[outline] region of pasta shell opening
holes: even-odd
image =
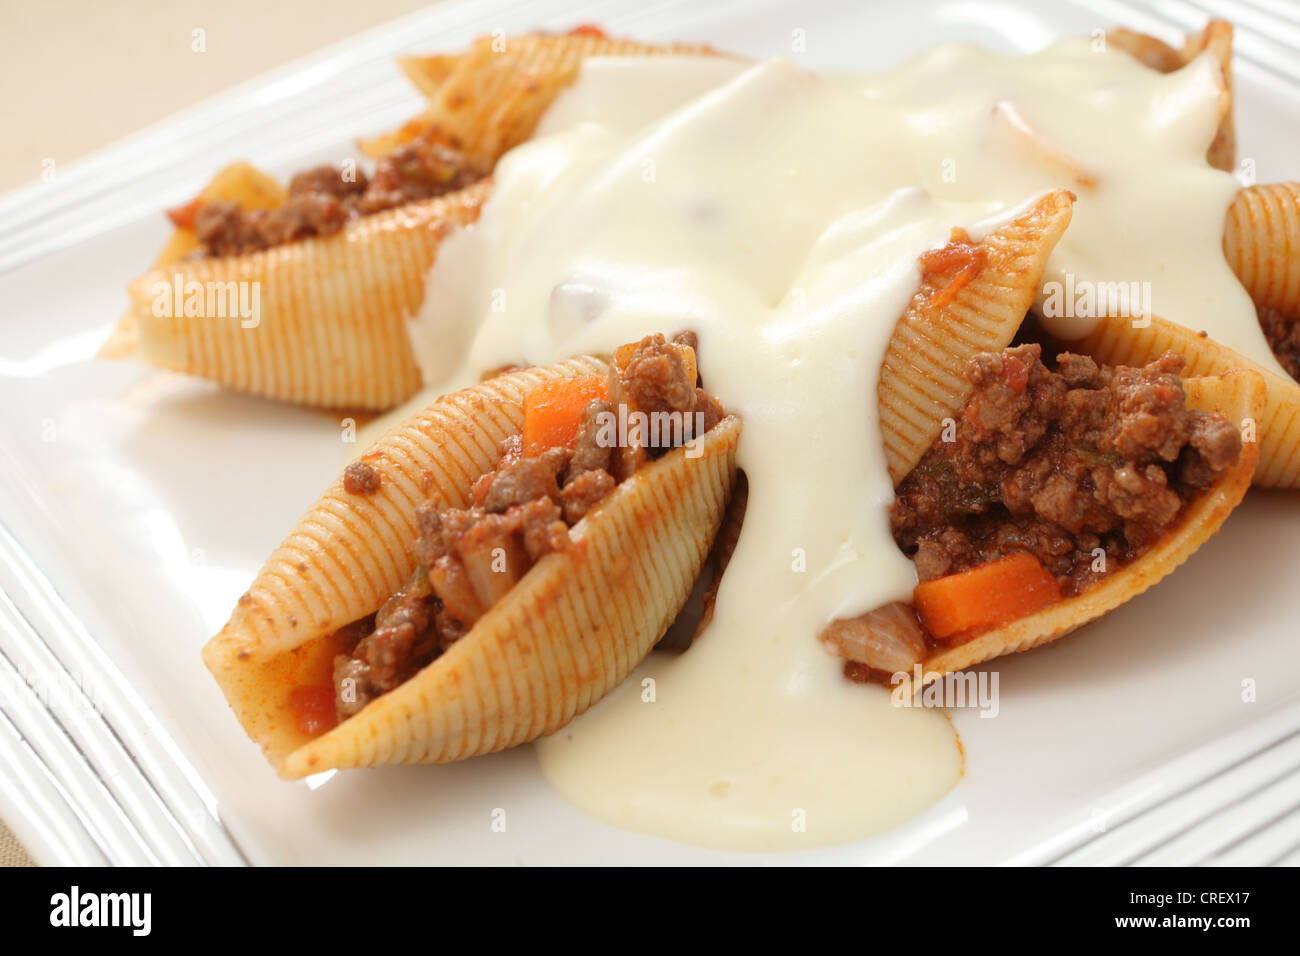
[[[1066,190],[1055,190],[1038,199],[1030,208],[977,243],[966,267],[959,265],[955,274],[925,270],[921,287],[897,323],[883,361],[878,389],[880,423],[889,473],[896,485],[916,464],[938,436],[945,419],[954,415],[971,390],[964,376],[967,361],[978,352],[997,351],[1011,342],[1035,296],[1048,258],[1069,223],[1074,196]]]
[[[1259,444],[1244,441],[1240,460],[1208,489],[1189,502],[1175,525],[1156,543],[1135,560],[1084,591],[951,648],[941,648],[921,661],[922,685],[933,682],[944,674],[1012,653],[1028,650],[1058,639],[1147,590],[1182,564],[1217,531],[1230,512],[1239,504],[1249,486],[1260,452]],[[1186,406],[1208,412],[1219,412],[1235,423],[1257,420],[1263,409],[1267,388],[1259,374],[1241,369],[1215,377],[1185,379]],[[894,689],[895,700],[903,701],[919,689],[910,676]]]
[[[307,405],[375,410],[387,409],[416,393],[422,382],[411,348],[406,322],[423,300],[425,279],[442,239],[450,229],[475,221],[491,187],[484,181],[459,192],[357,219],[335,235],[302,240],[239,256],[183,260],[154,269],[130,285],[129,292],[140,357],[153,365],[209,379],[239,391]]]

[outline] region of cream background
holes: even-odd
[[[350,35],[431,5],[427,0],[179,0],[5,0],[0,5],[0,90],[5,91],[0,169],[0,192],[36,180],[46,157],[62,165],[110,143],[199,100]],[[195,29],[205,30],[206,53],[191,50]]]
[[[425,0],[172,0],[6,0],[0,7],[0,90],[5,91],[0,157],[0,193],[36,180],[46,157],[64,165],[217,92],[361,31],[431,5]],[[33,865],[13,836],[0,822],[0,866]],[[205,53],[192,50],[195,29],[204,30]]]

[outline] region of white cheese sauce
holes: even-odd
[[[1174,75],[1155,74],[1117,55],[1068,41],[1029,58],[948,47],[883,76],[829,81],[777,60],[751,65],[718,59],[589,59],[576,85],[558,99],[532,140],[503,157],[480,222],[444,242],[411,337],[431,392],[445,392],[507,363],[543,363],[592,350],[606,352],[651,332],[696,331],[705,386],[745,421],[739,456],[751,488],[744,528],[707,631],[685,655],[654,655],[606,700],[537,747],[545,776],[570,802],[615,825],[708,846],[739,849],[800,848],[866,836],[913,816],[950,789],[961,775],[961,749],[941,712],[893,708],[883,688],[851,684],[815,636],[831,620],[911,596],[915,570],[894,545],[886,521],[893,490],[883,460],[876,409],[877,374],[893,325],[920,284],[918,257],[961,227],[978,237],[1050,187],[1067,186],[1079,195],[1074,222],[1052,261],[1049,279],[1152,282],[1152,308],[1266,360],[1248,299],[1223,262],[1218,238],[1235,183],[1203,161],[1218,118],[1214,66],[1206,57]],[[1087,326],[1076,316],[1056,327],[1076,335]]]
[[[1017,200],[1028,191],[1064,186],[1078,194],[1073,217],[1044,274],[1044,288],[1060,293],[1049,315],[1043,293],[1037,305],[1048,331],[1067,341],[1089,333],[1102,302],[1118,294],[1135,308],[1197,330],[1285,376],[1265,340],[1250,299],[1222,254],[1222,234],[1227,209],[1240,185],[1231,174],[1210,167],[1203,159],[1226,103],[1217,62],[1207,53],[1174,74],[1157,74],[1121,52],[1096,52],[1085,40],[1063,41],[1034,56],[1003,56],[964,46],[944,46],[890,73],[848,83],[874,101],[894,104],[908,115],[918,184],[945,198]]]

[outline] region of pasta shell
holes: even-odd
[[[1229,209],[1224,229],[1223,242],[1224,253],[1231,267],[1260,309],[1273,309],[1285,316],[1300,318],[1300,183],[1291,182],[1256,186],[1240,189]]]
[[[740,421],[728,417],[701,440],[699,456],[679,448],[630,477],[574,529],[575,548],[545,557],[448,652],[403,685],[318,739],[297,724],[290,698],[292,687],[328,683],[336,648],[330,638],[336,628],[371,613],[408,578],[415,564],[407,549],[416,536],[415,507],[434,493],[454,507],[466,505],[473,481],[496,465],[500,443],[521,429],[523,396],[542,381],[558,377],[606,373],[603,361],[588,358],[507,374],[439,400],[380,439],[364,456],[382,474],[377,492],[351,496],[337,480],[271,556],[221,632],[204,648],[204,658],[246,731],[282,775],[293,778],[333,767],[449,761],[514,745],[554,730],[595,702],[638,664],[684,603],[722,519],[734,475]]]
[[[284,204],[289,196],[287,190],[270,175],[245,162],[236,162],[222,169],[199,194],[198,198],[205,201],[221,200],[237,203],[243,210],[273,209]],[[180,260],[198,247],[198,240],[193,230],[178,227],[155,260],[154,267],[167,265]]]
[[[408,341],[405,322],[423,299],[423,284],[441,238],[449,228],[475,221],[491,186],[485,182],[454,194],[356,220],[338,235],[301,241],[244,256],[187,261],[182,257],[198,245],[192,231],[178,228],[150,272],[130,286],[131,306],[100,351],[101,358],[139,358],[158,366],[210,379],[231,388],[301,404],[369,410],[390,409],[419,390],[421,377]],[[526,139],[558,92],[576,78],[582,59],[591,55],[703,54],[710,50],[700,45],[657,46],[587,34],[555,36],[537,34],[514,38],[482,37],[464,54],[403,58],[399,65],[430,100],[428,110],[395,133],[360,144],[366,153],[377,158],[418,136],[433,135],[462,149],[480,168],[491,168],[504,152]],[[243,328],[240,318],[153,315],[158,283],[182,284],[256,283],[261,293],[261,321],[256,329]],[[232,200],[247,209],[272,207],[284,202],[285,190],[271,178],[242,162],[224,170],[200,193],[201,198]]]
[[[1240,503],[1249,485],[1260,451],[1258,444],[1245,441],[1241,461],[1210,488],[1193,500],[1169,535],[1128,566],[1118,570],[1084,592],[962,644],[937,652],[921,663],[923,686],[945,674],[1008,654],[1024,651],[1054,641],[1144,592],[1182,564],[1217,531],[1230,512]],[[1218,411],[1234,422],[1259,417],[1265,397],[1265,385],[1259,375],[1250,371],[1233,371],[1217,377],[1188,379],[1184,382],[1188,406],[1207,411]],[[911,678],[895,688],[896,699],[905,700],[916,689]]]
[[[1135,59],[1157,72],[1166,73],[1175,71],[1185,64],[1182,51],[1168,44],[1156,37],[1123,27],[1109,29],[1106,33],[1106,40],[1108,44],[1127,53]]]
[[[1062,189],[1046,193],[1030,209],[985,237],[980,244],[989,252],[983,266],[951,296],[927,276],[898,323],[887,347],[878,386],[880,423],[889,473],[895,484],[908,474],[938,437],[944,419],[955,415],[971,391],[964,373],[968,359],[977,352],[1000,350],[1011,342],[1034,298],[1047,260],[1070,220],[1074,195]]]
[[[245,162],[236,162],[222,169],[200,192],[198,198],[205,201],[222,200],[236,202],[245,210],[276,208],[287,200],[287,191],[274,178]],[[135,313],[129,309],[121,318],[96,356],[102,359],[115,360],[139,357],[139,329]],[[155,269],[179,261],[198,247],[197,236],[192,229],[176,227],[152,264]]]
[[[373,158],[383,157],[399,145],[419,137],[431,136],[451,144],[487,169],[509,149],[527,139],[557,94],[576,79],[582,60],[589,56],[699,55],[713,52],[708,46],[697,44],[654,45],[590,34],[545,35],[533,34],[517,37],[484,36],[475,41],[467,52],[454,58],[432,58],[433,65],[403,64],[409,75],[415,70],[419,87],[431,99],[425,111],[393,133],[360,142],[361,150]],[[429,70],[447,72],[434,90],[428,78]]]
[[[1203,52],[1209,51],[1219,64],[1224,95],[1220,123],[1215,137],[1207,151],[1207,160],[1211,166],[1229,172],[1234,170],[1236,163],[1236,143],[1233,100],[1232,59],[1233,28],[1230,22],[1222,20],[1211,20],[1201,31],[1188,37],[1183,49],[1184,62],[1189,62]]]
[[[454,71],[460,58],[460,54],[436,54],[423,56],[406,56],[397,58],[397,63],[409,80],[422,94],[431,99],[437,95],[442,86]]]
[[[1125,28],[1107,31],[1107,42],[1129,54],[1147,66],[1162,73],[1172,72],[1185,66],[1199,54],[1208,50],[1218,62],[1224,95],[1221,110],[1220,123],[1215,137],[1207,151],[1207,161],[1216,168],[1231,172],[1235,166],[1235,126],[1233,116],[1232,50],[1233,28],[1228,21],[1212,20],[1200,31],[1188,36],[1182,49],[1175,48],[1154,37]]]
[[[644,659],[684,604],[720,524],[735,473],[735,454],[741,429],[739,419],[729,416],[702,438],[700,458],[689,459],[684,448],[669,453],[621,483],[606,501],[575,527],[576,548],[546,556],[461,639],[434,663],[333,730],[288,756],[283,775],[294,778],[325,770],[396,764],[448,762],[513,747],[559,729],[614,688]]]
[[[367,450],[367,461],[381,473],[379,489],[362,497],[345,492],[341,478],[333,483],[269,558],[219,634],[204,648],[204,657],[250,737],[259,742],[275,765],[309,738],[295,727],[281,691],[288,676],[316,674],[333,654],[319,638],[373,611],[409,577],[415,566],[407,547],[416,538],[415,509],[419,503],[436,494],[454,508],[467,505],[473,481],[497,463],[501,441],[521,430],[523,395],[541,382],[558,377],[607,373],[604,361],[583,359],[508,374],[441,398],[385,434]]]
[[[240,391],[308,405],[384,410],[413,395],[421,387],[421,376],[410,347],[406,322],[422,302],[425,279],[446,231],[475,220],[491,186],[484,181],[459,192],[355,220],[336,235],[308,239],[240,256],[184,260],[152,270],[128,287],[140,357],[154,365],[202,377]],[[200,290],[201,314],[188,316],[179,295],[165,308],[155,308],[160,295],[191,288]],[[258,304],[256,319],[247,319],[229,303],[240,292]]]
[[[1101,362],[1116,365],[1141,366],[1154,360],[1170,349],[1183,356],[1186,362],[1183,374],[1189,377],[1216,375],[1240,368],[1255,373],[1264,381],[1264,395],[1257,421],[1259,465],[1253,479],[1258,487],[1300,489],[1300,385],[1260,366],[1231,349],[1188,329],[1153,315],[1145,328],[1136,328],[1130,319],[1121,317],[1102,318],[1087,337],[1067,343],[1071,350],[1084,352]]]

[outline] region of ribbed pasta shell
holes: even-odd
[[[1259,308],[1273,309],[1285,316],[1300,319],[1300,183],[1291,182],[1254,186],[1240,189],[1229,209],[1224,229],[1223,248],[1228,262]]]
[[[431,135],[458,148],[475,161],[489,168],[509,149],[527,139],[557,94],[576,79],[582,60],[589,56],[707,55],[712,49],[700,44],[657,45],[593,35],[557,35],[531,34],[517,37],[482,36],[452,62],[437,61],[431,65],[435,73],[446,68],[448,72],[435,90],[424,77],[416,82],[431,100],[426,110],[394,133],[359,142],[364,153],[378,159],[400,145],[418,137]]]
[[[1108,45],[1125,52],[1153,70],[1163,73],[1173,72],[1186,64],[1182,51],[1168,44],[1156,37],[1123,27],[1109,29],[1105,34]]]
[[[1202,52],[1209,51],[1219,64],[1224,95],[1220,123],[1215,137],[1207,151],[1207,160],[1211,166],[1229,172],[1234,170],[1236,163],[1236,141],[1233,103],[1234,91],[1232,75],[1232,52],[1233,30],[1231,23],[1223,20],[1211,20],[1201,31],[1188,37],[1183,49],[1184,61],[1189,62]]]
[[[1232,172],[1235,165],[1235,129],[1232,106],[1233,86],[1231,69],[1233,28],[1229,21],[1212,20],[1200,31],[1188,36],[1182,49],[1175,48],[1154,37],[1125,28],[1114,29],[1107,32],[1107,42],[1129,54],[1147,66],[1162,73],[1172,72],[1186,65],[1199,54],[1207,50],[1211,52],[1219,64],[1224,94],[1219,128],[1207,152],[1207,160],[1213,167]]]
[[[357,219],[336,235],[307,239],[240,256],[183,260],[150,271],[129,286],[131,309],[138,332],[140,357],[154,365],[206,378],[240,391],[308,405],[384,410],[415,394],[422,379],[410,346],[406,321],[422,302],[425,280],[441,240],[449,229],[475,220],[491,186],[484,181],[459,192]],[[173,288],[178,276],[182,285],[197,281],[201,289],[233,283],[254,283],[260,300],[260,317],[256,327],[244,328],[239,314],[191,316],[176,308],[161,316],[153,314],[159,283]]]
[[[382,474],[379,488],[371,495],[351,495],[336,480],[271,556],[221,632],[204,648],[204,658],[246,731],[282,774],[295,777],[324,768],[450,760],[511,745],[552,730],[587,708],[638,664],[684,602],[720,522],[734,475],[739,422],[728,418],[702,440],[699,458],[673,451],[628,480],[575,528],[576,548],[541,560],[454,648],[415,677],[316,741],[298,725],[288,694],[294,686],[328,684],[336,648],[329,637],[338,627],[372,613],[414,570],[415,508],[434,494],[453,506],[466,506],[473,482],[497,463],[500,443],[522,427],[522,396],[542,381],[557,377],[606,373],[604,361],[586,357],[544,368],[511,373],[440,399],[381,438],[364,456]]]
[[[1055,640],[1110,611],[1154,585],[1185,561],[1214,534],[1242,499],[1250,483],[1260,451],[1257,443],[1245,442],[1240,462],[1190,503],[1174,528],[1157,544],[1132,563],[1114,572],[1087,590],[1008,625],[939,652],[922,662],[922,684],[927,684],[945,674],[1005,655],[1028,650]],[[1216,377],[1185,380],[1188,407],[1223,413],[1232,422],[1259,417],[1265,396],[1264,382],[1252,371],[1235,371]],[[910,679],[894,690],[901,700],[913,691]]]
[[[720,524],[734,478],[741,422],[729,416],[703,436],[700,457],[691,459],[679,448],[627,478],[602,504],[574,528],[575,546],[544,557],[462,638],[424,670],[331,731],[289,755],[282,772],[291,779],[328,769],[415,763],[442,763],[506,749],[558,730],[620,683],[645,657],[684,604]]]
[[[270,175],[246,162],[241,161],[233,163],[219,171],[196,197],[204,201],[220,200],[237,203],[242,210],[272,209],[284,204],[288,198],[288,191]],[[155,268],[178,261],[199,247],[194,230],[177,227],[153,263]]]
[[[405,321],[422,302],[424,280],[445,231],[475,220],[491,186],[485,182],[452,195],[361,218],[337,235],[292,243],[245,256],[174,262],[197,244],[192,231],[177,229],[152,271],[129,286],[131,306],[99,353],[105,358],[137,357],[161,367],[207,378],[231,388],[301,404],[380,410],[392,407],[417,391],[422,379],[410,348]],[[711,51],[703,45],[651,45],[590,35],[534,35],[510,38],[483,36],[464,54],[404,58],[399,64],[430,101],[427,111],[395,133],[362,143],[363,151],[377,158],[418,136],[432,133],[462,149],[481,168],[490,169],[505,151],[526,140],[557,93],[576,78],[582,59],[592,55],[704,54]],[[238,318],[154,317],[154,286],[179,274],[184,282],[259,282],[263,317],[257,329],[243,329]],[[200,195],[205,199],[230,199],[245,208],[262,208],[284,202],[284,189],[246,164],[237,164],[220,173]]]
[[[220,200],[234,202],[246,210],[275,208],[287,200],[287,190],[272,177],[245,162],[236,162],[222,169],[200,192],[197,198],[205,201]],[[139,328],[134,310],[127,309],[97,354],[98,358],[110,360],[132,359],[139,357]],[[195,230],[177,227],[152,263],[154,269],[179,261],[199,247]]]
[[[1069,350],[1085,353],[1100,361],[1114,365],[1142,366],[1169,350],[1179,353],[1186,361],[1183,374],[1189,377],[1217,375],[1237,368],[1257,373],[1264,381],[1264,396],[1258,420],[1259,465],[1254,477],[1257,487],[1300,489],[1300,385],[1260,366],[1231,349],[1188,329],[1153,315],[1147,328],[1135,328],[1130,318],[1103,317],[1088,336],[1067,343]]]
[[[438,94],[442,86],[451,75],[460,59],[461,54],[435,54],[421,56],[417,55],[398,57],[397,63],[412,84],[426,97],[433,98]]]
[[[981,240],[990,253],[983,268],[951,298],[935,297],[942,289],[926,278],[899,320],[886,351],[878,387],[880,423],[889,473],[895,485],[911,471],[939,435],[944,418],[954,416],[972,390],[965,376],[966,363],[975,352],[1000,350],[1011,342],[1035,296],[1046,262],[1069,222],[1074,198],[1068,191],[1058,190],[1045,194],[1031,208]]]
[[[340,477],[322,495],[269,558],[221,631],[204,648],[204,658],[245,728],[278,767],[285,755],[310,739],[295,727],[282,692],[287,668],[300,673],[322,673],[333,653],[318,639],[372,612],[407,580],[416,565],[407,550],[416,537],[415,507],[432,496],[439,496],[454,508],[468,505],[471,483],[498,463],[501,442],[522,429],[524,395],[540,382],[559,377],[607,373],[607,365],[601,360],[586,358],[509,373],[439,399],[388,432],[366,450],[367,461],[381,473],[379,488],[370,495],[348,494]]]

